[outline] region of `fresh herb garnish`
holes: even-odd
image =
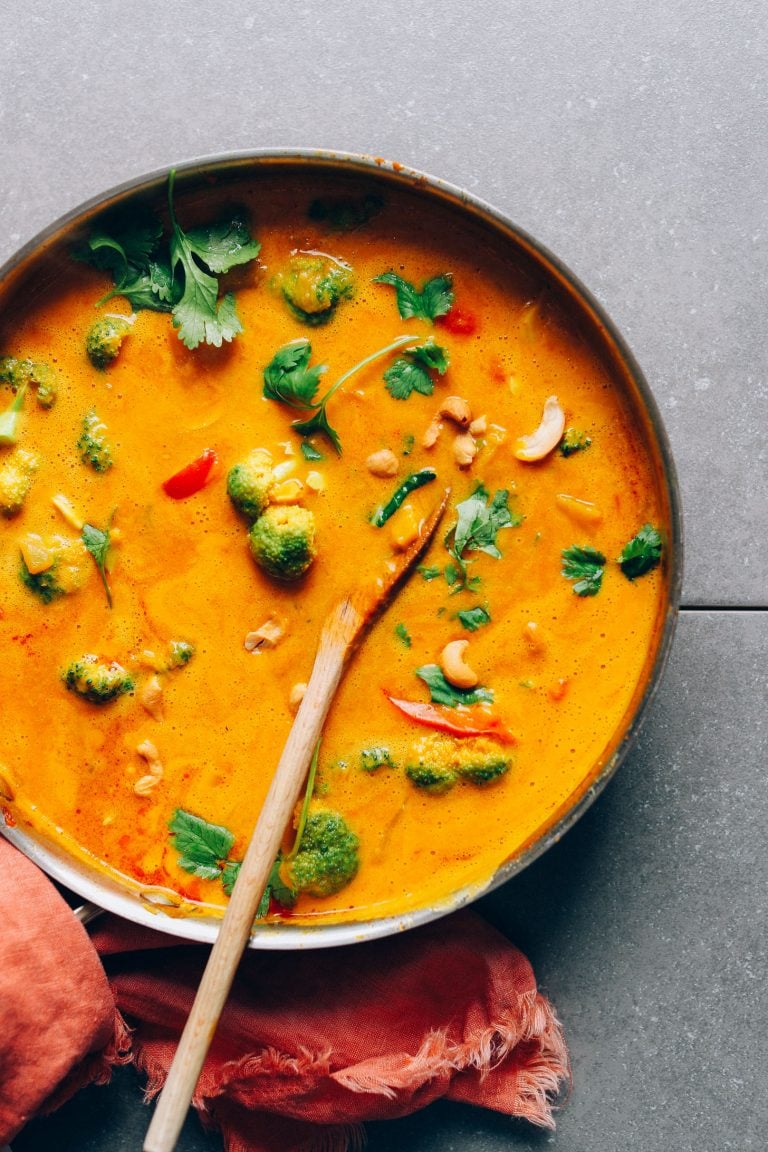
[[[181,854],[177,864],[184,870],[203,879],[215,879],[221,876],[235,841],[233,833],[221,826],[209,823],[200,817],[182,809],[176,809],[169,824],[172,845]]]
[[[479,605],[470,609],[461,610],[457,613],[457,617],[464,628],[470,632],[474,632],[491,622],[491,617],[489,611],[485,608]]]
[[[396,636],[406,648],[410,648],[412,644],[412,639],[405,625],[401,621],[395,626],[394,631]]]
[[[502,528],[520,526],[523,517],[509,509],[509,494],[507,490],[498,490],[491,499],[483,487],[479,486],[469,498],[457,505],[457,522],[446,538],[446,546],[455,563],[447,566],[444,573],[447,583],[456,592],[477,586],[477,579],[469,577],[465,553],[479,551],[498,559],[503,556],[496,543],[496,535]]]
[[[583,451],[590,447],[592,440],[585,432],[569,427],[565,431],[563,436],[559,444],[559,451],[562,456],[568,457],[580,451]]]
[[[470,689],[459,689],[449,684],[439,666],[435,664],[421,666],[416,671],[416,675],[426,683],[430,691],[431,702],[451,707],[456,707],[460,705],[472,705],[485,702],[493,702],[494,695],[492,690],[480,686]]]
[[[293,421],[291,426],[305,438],[319,432],[327,437],[340,456],[342,451],[339,435],[328,421],[326,406],[332,396],[349,378],[372,362],[412,342],[412,337],[403,336],[365,358],[346,371],[319,400],[315,399],[321,376],[327,369],[326,365],[310,366],[311,344],[306,338],[298,338],[281,347],[264,370],[264,396],[298,410],[312,413],[307,419]]]
[[[76,254],[87,262],[112,274],[115,286],[98,304],[102,304],[115,296],[124,296],[134,308],[173,312],[173,326],[179,329],[179,338],[191,350],[203,342],[217,347],[233,339],[242,329],[232,293],[228,293],[219,301],[217,276],[254,259],[260,251],[260,244],[251,238],[245,221],[235,214],[221,221],[185,232],[177,221],[173,201],[175,174],[173,169],[168,176],[168,197],[171,231],[167,250],[163,240],[162,225],[152,216],[120,213],[105,220],[103,226],[92,233],[85,248]]]
[[[425,343],[406,350],[384,373],[385,386],[393,399],[406,400],[414,391],[427,396],[432,395],[434,391],[434,381],[428,372],[433,371],[440,375],[444,375],[449,365],[449,352],[430,340]]]
[[[110,547],[110,529],[102,530],[86,523],[82,529],[82,537],[83,543],[95,562],[105,590],[108,606],[112,608],[112,597],[107,575],[107,566]]]
[[[419,566],[418,565],[417,570],[425,581],[430,581],[440,577],[442,575],[442,571],[439,567]]]
[[[415,436],[412,434],[406,434],[403,438],[402,455],[406,457],[412,453],[415,443]]]
[[[583,597],[596,595],[601,587],[606,559],[602,553],[590,546],[572,546],[562,552],[562,575],[567,579],[576,581],[573,586],[573,592],[577,595]]]
[[[625,546],[618,560],[621,570],[630,581],[650,571],[660,563],[663,547],[662,539],[658,530],[650,524],[645,524],[633,538]]]
[[[302,454],[305,460],[312,462],[322,461],[324,458],[323,454],[318,451],[311,442],[306,439],[302,441],[300,446]]]
[[[425,468],[409,475],[397,488],[390,499],[376,510],[371,519],[372,524],[376,527],[382,527],[391,517],[403,503],[409,494],[436,479],[437,474],[433,468]]]
[[[414,317],[434,321],[437,317],[448,313],[453,303],[454,297],[451,274],[442,274],[425,281],[420,290],[393,271],[388,271],[374,278],[373,282],[391,286],[395,289],[397,305],[401,318],[406,319]]]

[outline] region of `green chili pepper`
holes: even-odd
[[[401,484],[387,503],[376,510],[371,519],[372,524],[377,527],[383,526],[387,521],[402,504],[410,493],[436,479],[437,474],[432,468],[425,468],[408,476]]]

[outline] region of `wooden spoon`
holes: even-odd
[[[386,606],[430,541],[446,507],[450,490],[446,490],[440,503],[424,523],[416,540],[375,584],[344,599],[330,614],[324,625],[307,690],[290,731],[237,878],[218,934],[144,1142],[144,1152],[172,1152],[239,962],[249,938],[257,910],[284,833],[297,802],[316,743],[346,665],[369,622]]]

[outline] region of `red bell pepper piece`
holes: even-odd
[[[165,481],[162,486],[166,494],[170,497],[177,500],[185,499],[199,491],[204,487],[208,480],[214,467],[218,462],[217,454],[211,449],[205,449],[201,455],[195,460]]]
[[[478,321],[475,315],[467,310],[454,307],[447,313],[435,319],[435,323],[453,334],[470,336],[474,334],[478,327]]]
[[[517,740],[501,719],[476,706],[453,708],[437,704],[399,699],[392,696],[384,689],[385,696],[398,710],[417,723],[460,737],[479,736],[483,735],[492,737],[506,744],[516,744]]]

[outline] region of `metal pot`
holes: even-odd
[[[370,157],[311,150],[283,150],[233,154],[177,165],[178,180],[202,182],[213,175],[242,178],[262,168],[287,172],[362,174],[385,187],[405,187],[440,202],[480,224],[493,235],[494,243],[534,270],[568,307],[609,363],[648,442],[661,493],[667,545],[664,569],[664,606],[649,655],[623,729],[615,734],[610,755],[598,765],[583,789],[535,840],[519,851],[482,884],[459,890],[440,903],[406,915],[341,924],[298,927],[286,924],[256,926],[250,947],[265,949],[317,948],[347,944],[392,934],[442,916],[470,902],[514,876],[562,837],[601,792],[633,744],[658,687],[673,638],[682,581],[682,529],[679,489],[668,441],[656,403],[639,367],[618,331],[592,295],[554,255],[490,206],[458,188],[395,163]],[[134,922],[194,941],[213,942],[221,920],[215,918],[185,917],[152,893],[137,894],[15,823],[9,797],[2,833],[54,879],[94,904]],[[98,213],[138,196],[157,194],[165,183],[167,170],[129,181],[73,210],[36,236],[0,269],[0,286],[26,274],[40,256],[84,230]]]

